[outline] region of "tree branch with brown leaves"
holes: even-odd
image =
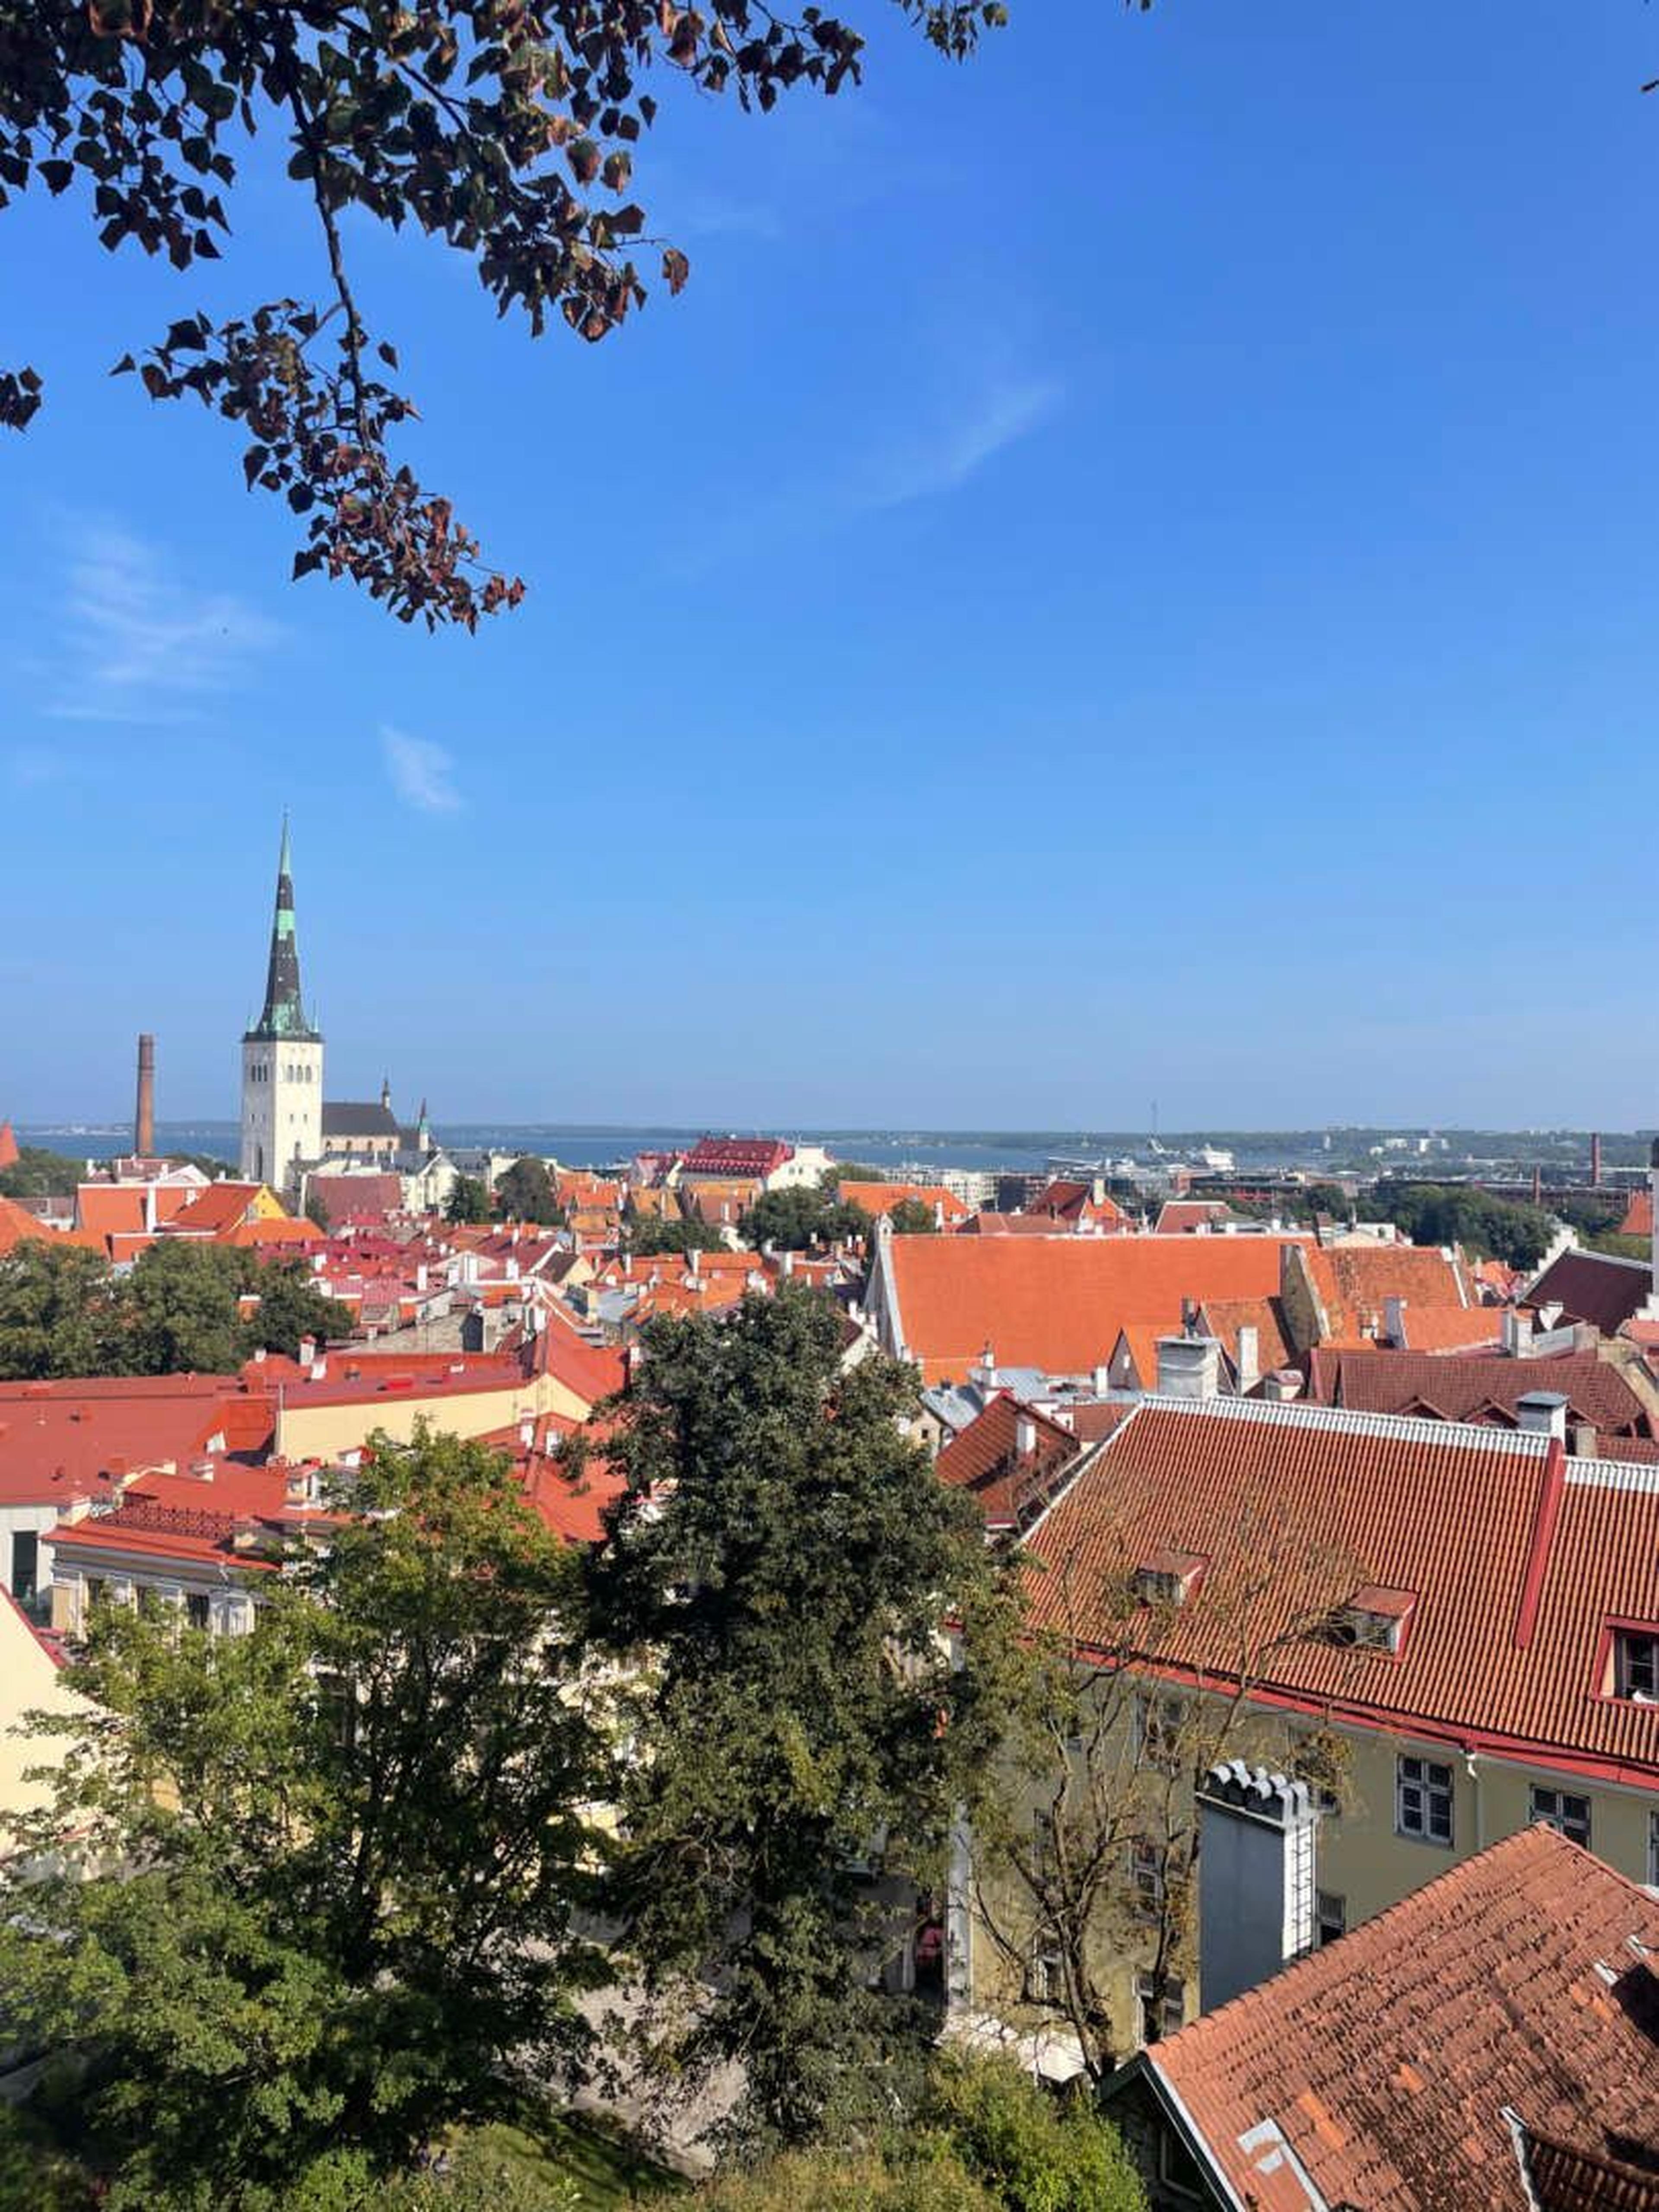
[[[216,326],[202,315],[181,317],[143,357],[143,380],[152,399],[194,396],[252,436],[242,460],[247,486],[282,493],[306,527],[293,572],[351,578],[402,620],[465,625],[523,598],[524,583],[484,563],[475,539],[389,451],[392,434],[417,417],[413,401],[378,381],[368,356],[396,368],[396,352],[366,328],[349,283],[340,214],[349,206],[396,228],[408,222],[471,259],[500,314],[517,310],[537,337],[555,317],[590,343],[607,337],[646,301],[644,210],[630,197],[635,148],[657,114],[651,71],[763,112],[799,86],[830,96],[858,80],[863,41],[854,28],[808,5],[795,21],[748,0],[0,0],[0,209],[36,183],[56,197],[79,185],[104,246],[133,245],[181,270],[218,256],[242,139],[274,126],[289,146],[289,178],[306,188],[319,225],[335,307],[280,298]],[[941,52],[960,59],[1006,12],[997,0],[893,0]],[[42,404],[41,377],[29,368],[0,372],[0,427],[23,430]],[[689,281],[686,255],[663,245],[658,268],[672,295]],[[319,366],[311,343],[338,315],[336,359]]]

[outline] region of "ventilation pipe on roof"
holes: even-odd
[[[1571,1448],[1574,1456],[1582,1459],[1595,1459],[1598,1454],[1598,1433],[1594,1425],[1587,1422],[1579,1422],[1573,1425],[1571,1430]]]
[[[1318,1814],[1307,1784],[1237,1759],[1212,1766],[1196,1794],[1200,1822],[1199,1950],[1201,2002],[1206,2013],[1251,1989],[1313,1948],[1315,1934],[1316,1838]]]
[[[1104,1398],[1109,1392],[1111,1386],[1110,1370],[1109,1364],[1102,1364],[1095,1366],[1092,1370],[1091,1381],[1094,1395],[1098,1398]]]
[[[1017,1418],[1015,1431],[1016,1454],[1021,1458],[1029,1457],[1035,1452],[1036,1442],[1036,1431],[1035,1422],[1029,1414],[1023,1413]]]
[[[1161,1336],[1157,1342],[1157,1386],[1159,1395],[1191,1399],[1210,1399],[1218,1395],[1220,1346],[1214,1337],[1185,1334],[1178,1336]]]

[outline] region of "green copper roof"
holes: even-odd
[[[252,1038],[317,1041],[319,1034],[307,1021],[302,1002],[291,869],[289,826],[286,814],[283,820],[264,1004],[259,1021],[248,1034]]]

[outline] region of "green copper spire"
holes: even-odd
[[[286,812],[283,818],[264,1006],[260,1020],[248,1034],[251,1038],[318,1041],[319,1033],[307,1020],[302,1002],[291,869],[289,823]]]

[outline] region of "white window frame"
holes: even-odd
[[[1659,1632],[1621,1627],[1613,1631],[1613,1695],[1621,1699],[1637,1702],[1659,1702]]]
[[[1156,1922],[1164,1910],[1166,1889],[1159,1850],[1155,1840],[1139,1837],[1130,1842],[1130,1878],[1134,1898],[1133,1909],[1137,1918]]]
[[[1166,1977],[1161,2009],[1163,2017],[1162,2036],[1167,2037],[1178,2032],[1185,2023],[1185,1988],[1182,1980]],[[1152,2040],[1146,2033],[1149,2015],[1148,2008],[1152,2002],[1150,1988],[1153,1977],[1149,1973],[1140,1973],[1136,1976],[1135,1989],[1139,2038],[1143,2045]]]
[[[1529,1785],[1529,1822],[1547,1824],[1587,1850],[1591,1848],[1592,1805],[1589,1796],[1554,1787],[1534,1784]]]
[[[1455,1848],[1455,1795],[1452,1765],[1417,1754],[1397,1755],[1395,1795],[1395,1829],[1397,1836],[1444,1849]],[[1433,1822],[1433,1808],[1443,1800],[1445,1810],[1445,1833],[1437,1833]]]

